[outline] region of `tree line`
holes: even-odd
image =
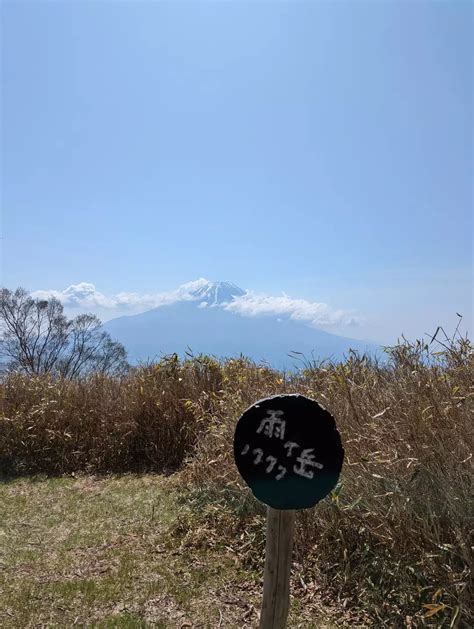
[[[124,346],[111,338],[109,334],[103,330],[101,320],[91,313],[81,314],[70,319],[65,315],[63,305],[57,298],[43,299],[34,298],[22,287],[13,291],[3,287],[0,291],[0,355],[3,371],[14,371],[32,375],[47,373],[70,379],[93,373],[118,374],[128,370],[127,356]]]

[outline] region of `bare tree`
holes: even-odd
[[[94,314],[82,314],[72,319],[65,317],[61,302],[54,297],[48,300],[33,299],[22,287],[13,291],[3,288],[0,292],[0,354],[9,370],[20,371],[31,374],[52,373],[68,378],[72,378],[91,372],[97,372],[110,374],[123,372],[128,368],[124,346],[112,340],[109,334],[103,330],[101,322]]]

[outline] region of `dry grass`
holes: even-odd
[[[258,398],[283,392],[300,392],[321,401],[336,417],[347,453],[341,482],[331,496],[315,509],[298,513],[294,579],[298,588],[298,600],[307,602],[324,594],[325,600],[356,613],[365,626],[472,626],[474,619],[471,584],[472,552],[472,477],[474,370],[472,348],[467,340],[457,339],[433,355],[425,344],[402,344],[391,350],[391,362],[382,366],[353,354],[343,365],[308,365],[297,375],[282,374],[240,359],[219,363],[206,357],[179,363],[173,356],[159,364],[140,369],[125,379],[93,378],[87,381],[69,382],[12,377],[2,384],[3,417],[0,421],[0,465],[9,473],[92,471],[125,471],[174,469],[186,462],[177,478],[187,513],[172,526],[186,548],[195,551],[232,549],[245,569],[260,569],[263,553],[263,510],[239,479],[232,458],[233,429],[238,415]]]
[[[261,592],[260,573],[242,568],[236,554],[230,549],[191,548],[173,533],[189,516],[187,507],[176,500],[175,482],[171,477],[122,475],[118,477],[39,478],[35,477],[0,483],[0,503],[3,509],[0,524],[0,626],[5,629],[84,626],[137,629],[147,627],[163,628],[252,627],[256,625]],[[296,606],[292,612],[292,626],[326,626],[315,601],[302,613]]]
[[[0,471],[7,475],[39,473],[57,474],[75,472],[165,471],[179,467],[185,455],[195,442],[197,426],[190,400],[200,403],[200,407],[206,408],[206,399],[221,387],[221,370],[219,364],[208,358],[180,363],[176,356],[170,356],[159,363],[138,369],[126,377],[93,376],[78,380],[56,379],[46,376],[10,375],[0,386],[2,414],[0,421]]]
[[[297,391],[321,401],[336,416],[347,454],[341,482],[330,498],[311,510],[299,512],[296,549],[302,582],[316,584],[340,604],[369,615],[376,626],[470,626],[474,623],[471,576],[473,508],[472,481],[474,366],[470,345],[461,340],[428,360],[426,346],[405,344],[392,350],[392,362],[382,367],[354,355],[343,366],[309,367],[299,378],[288,381],[261,369],[236,363],[227,366],[220,406],[184,472],[198,508],[207,505],[206,517],[210,527],[226,534],[239,547],[241,556],[252,563],[263,545],[261,508],[238,478],[230,448],[236,417],[255,399],[283,391]]]

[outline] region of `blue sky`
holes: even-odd
[[[21,285],[30,290],[63,290],[74,283],[91,282],[102,295],[162,293],[199,277],[232,281],[259,294],[288,296],[359,314],[359,326],[333,328],[339,333],[389,342],[403,332],[411,336],[432,332],[439,323],[452,330],[459,311],[472,328],[472,169],[473,165],[472,6],[470,2],[114,2],[8,2],[2,2],[2,284],[12,288]]]

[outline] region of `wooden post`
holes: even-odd
[[[267,514],[265,563],[263,591],[263,600],[260,621],[260,629],[285,629],[289,606],[289,586],[292,558],[293,538],[295,515],[295,510],[280,510],[267,507]]]

